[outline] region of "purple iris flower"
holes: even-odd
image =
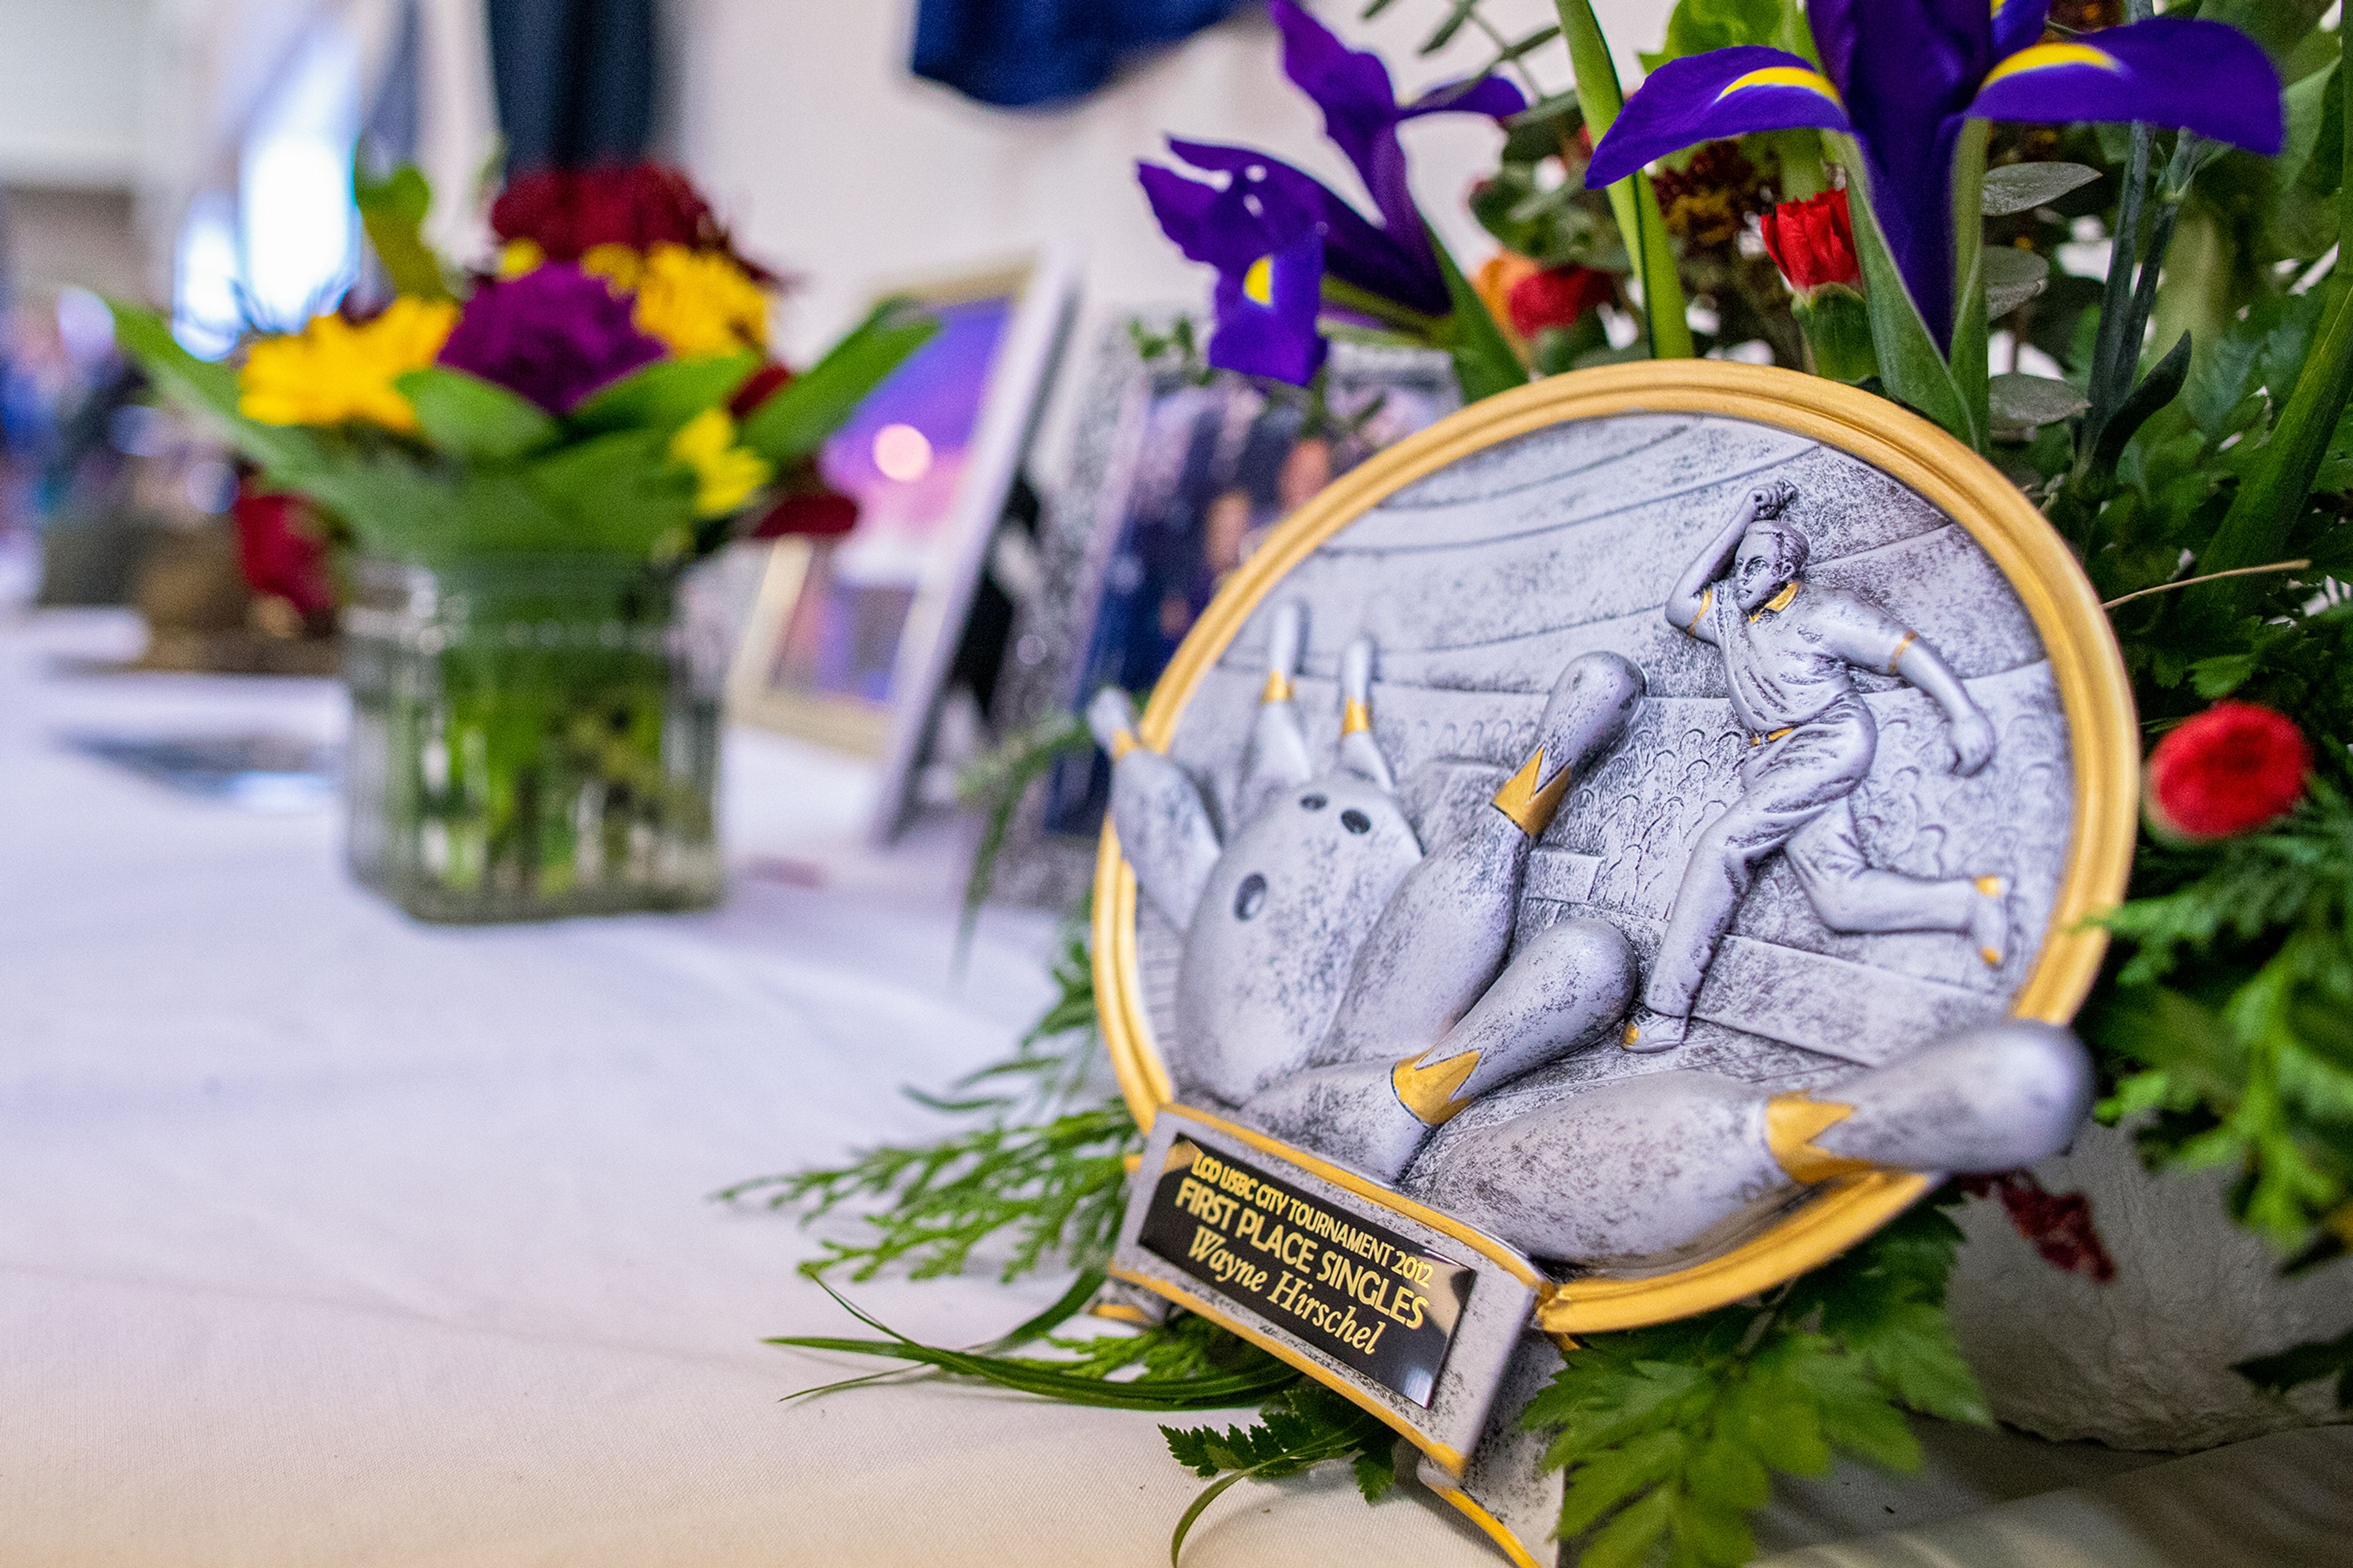
[[[1216,267],[1215,325],[1207,357],[1219,367],[1303,384],[1322,364],[1326,348],[1317,329],[1324,275],[1421,315],[1442,316],[1451,308],[1445,279],[1425,224],[1411,199],[1397,127],[1409,119],[1437,112],[1472,112],[1500,118],[1525,107],[1519,90],[1497,78],[1444,87],[1401,106],[1382,61],[1370,52],[1353,51],[1290,0],[1271,0],[1271,12],[1282,36],[1285,74],[1323,109],[1327,134],[1347,155],[1372,197],[1379,221],[1371,221],[1314,178],[1278,160],[1249,149],[1171,139],[1170,149],[1189,167],[1216,177],[1213,184],[1149,162],[1138,164],[1138,176],[1163,229],[1189,259]]]
[[[483,282],[472,294],[440,352],[439,362],[503,386],[554,414],[564,415],[596,388],[664,356],[665,344],[635,328],[631,301],[615,294],[605,280],[566,262],[550,262],[513,279]]]
[[[2273,155],[2284,136],[2279,79],[2260,47],[2223,23],[2162,17],[2043,43],[2045,0],[1809,0],[1808,14],[1823,68],[1785,51],[1751,45],[1720,49],[1666,62],[1642,84],[1594,152],[1587,184],[1603,187],[1662,155],[1699,142],[1756,132],[1809,127],[1852,133],[1862,153],[1871,209],[1915,303],[1940,345],[1949,346],[1953,307],[1952,158],[1961,123],[1967,118],[2059,122],[2130,121],[2181,129]]]

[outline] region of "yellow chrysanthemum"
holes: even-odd
[[[696,511],[703,517],[722,516],[738,510],[772,476],[771,465],[754,452],[735,444],[735,422],[722,409],[711,408],[695,416],[675,433],[668,448],[673,459],[692,469],[697,478]]]
[[[241,414],[265,424],[328,426],[360,420],[406,434],[417,428],[414,410],[393,383],[402,374],[432,363],[459,316],[457,305],[401,297],[372,321],[354,326],[332,313],[315,318],[301,333],[256,342],[239,376]]]
[[[716,354],[765,346],[767,335],[767,300],[764,292],[742,268],[721,253],[697,251],[665,242],[644,255],[641,272],[636,280],[635,324],[642,331],[666,342],[679,357]]]
[[[645,258],[640,252],[626,245],[608,243],[590,247],[581,254],[578,264],[585,272],[606,278],[616,289],[627,291],[637,289],[645,268]]]

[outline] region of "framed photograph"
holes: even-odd
[[[1556,1339],[1678,1321],[1771,1289],[1861,1241],[1950,1176],[2021,1168],[2063,1148],[2093,1108],[2093,1062],[2066,1026],[2095,977],[2106,936],[2089,918],[2122,895],[2136,839],[2138,736],[2123,659],[2089,579],[2033,505],[1989,462],[1935,426],[1855,388],[1773,367],[1685,359],[1575,371],[1486,399],[1367,461],[1296,511],[1227,579],[1137,712],[1115,691],[1090,700],[1089,730],[1114,763],[1092,908],[1095,992],[1109,1054],[1145,1141],[1108,1272],[1138,1293],[1207,1315],[1354,1402],[1417,1445],[1422,1478],[1529,1568],[1554,1558],[1563,1483],[1518,1417],[1560,1364]]]
[[[1246,377],[1219,373],[1206,380],[1176,362],[1145,362],[1128,321],[1105,329],[1083,383],[1082,416],[1072,437],[1071,482],[1046,520],[1039,544],[1041,585],[1022,607],[1006,674],[1001,730],[1010,734],[1056,713],[1074,714],[1104,686],[1141,694],[1150,689],[1215,594],[1287,516],[1366,458],[1450,413],[1459,399],[1447,358],[1433,352],[1334,345],[1323,430],[1311,429],[1303,399],[1270,393]],[[998,896],[1018,902],[1066,906],[1085,886],[1110,783],[1107,763],[1083,752],[1058,760],[1018,810],[993,881]],[[1165,312],[1141,324],[1148,331],[1169,328],[1176,318]]]
[[[860,520],[850,533],[829,541],[780,540],[771,550],[729,680],[729,710],[740,719],[877,760],[881,773],[873,827],[878,838],[894,834],[907,809],[909,775],[928,728],[997,521],[1020,468],[1075,303],[1077,269],[1069,256],[1050,252],[1031,261],[882,290],[928,306],[941,320],[941,331],[878,387],[825,447],[819,464],[828,482],[860,502]]]

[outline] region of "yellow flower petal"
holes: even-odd
[[[500,253],[498,270],[501,279],[512,279],[535,270],[545,260],[543,249],[534,241],[525,238],[518,238],[508,243]]]
[[[755,282],[723,254],[695,251],[675,244],[661,244],[646,255],[642,273],[636,284],[635,322],[640,330],[666,342],[680,358],[715,354],[765,345],[767,335],[767,298]]]
[[[741,508],[772,476],[771,465],[751,450],[735,445],[735,424],[723,409],[712,408],[697,415],[673,435],[669,448],[671,458],[694,472],[697,481],[696,510],[699,516],[720,517]]]
[[[265,340],[253,345],[239,376],[241,413],[259,422],[280,425],[331,426],[350,422],[369,423],[405,434],[417,428],[414,411],[394,384],[399,375],[432,363],[458,317],[457,305],[402,297],[374,320],[356,326],[332,313],[316,318],[298,334]]]
[[[606,278],[615,288],[626,291],[637,289],[645,269],[645,258],[638,251],[621,244],[603,244],[588,247],[580,257],[579,265],[585,272]]]

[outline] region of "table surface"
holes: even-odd
[[[1050,919],[993,911],[960,979],[950,966],[965,828],[938,823],[886,855],[860,842],[870,778],[860,765],[769,735],[731,734],[723,795],[733,888],[712,913],[473,930],[421,927],[346,882],[331,808],[249,809],[180,795],[61,743],[63,735],[339,734],[343,700],[331,683],[107,673],[139,640],[124,616],[81,612],[0,623],[0,1564],[193,1568],[801,1563],[1155,1563],[1198,1482],[1168,1460],[1153,1419],[927,1383],[782,1403],[794,1390],[844,1374],[839,1360],[763,1346],[764,1335],[860,1331],[797,1269],[817,1241],[790,1218],[709,1201],[721,1185],[940,1127],[901,1087],[936,1087],[1002,1054],[1047,1003]],[[2176,1462],[1930,1426],[1928,1474],[1900,1483],[1850,1469],[1785,1492],[1760,1536],[1799,1568],[1928,1563],[2299,1561],[2304,1537],[2217,1542],[2192,1558],[2138,1523],[2201,1493]],[[1497,1563],[1482,1539],[1425,1499],[1364,1508],[1343,1472],[1231,1490],[1195,1531],[1188,1564]],[[972,1343],[1050,1300],[1061,1282],[977,1279],[849,1286],[860,1305],[914,1337]],[[2343,1545],[2353,1521],[2310,1500],[2353,1492],[2353,1444],[2244,1459]]]

